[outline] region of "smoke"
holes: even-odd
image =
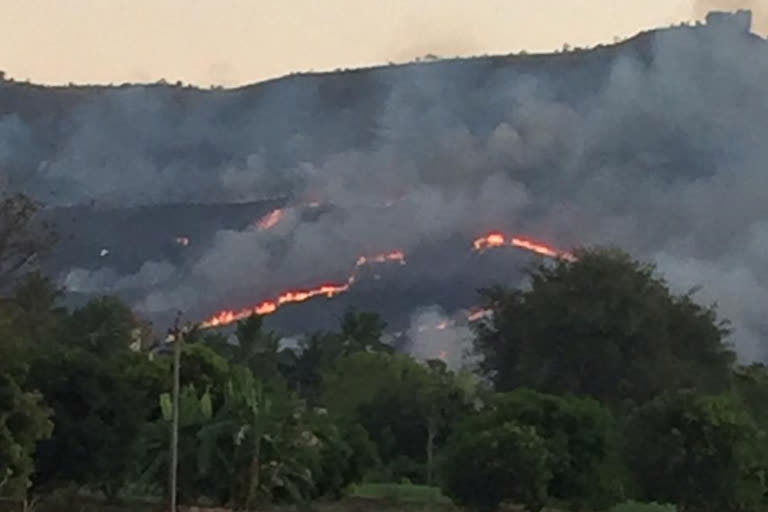
[[[473,362],[472,347],[473,334],[467,325],[458,325],[437,305],[419,310],[413,314],[406,334],[410,342],[409,351],[417,360],[442,359],[449,368],[455,370],[468,366]]]
[[[759,34],[768,35],[768,6],[763,0],[696,0],[694,4],[694,17],[698,18],[702,18],[709,12],[714,10],[731,11],[735,11],[741,9],[748,9],[752,11],[753,15],[753,31]]]
[[[564,249],[580,244],[618,244],[643,259],[655,259],[673,286],[682,290],[701,283],[701,301],[719,300],[723,314],[734,321],[734,343],[743,359],[766,358],[766,321],[758,310],[768,296],[768,172],[768,148],[761,135],[768,132],[768,49],[763,41],[724,26],[660,31],[620,48],[530,60],[481,60],[376,70],[329,77],[297,77],[233,91],[210,92],[154,87],[126,88],[95,93],[45,122],[21,117],[0,120],[0,167],[24,168],[23,189],[56,204],[76,204],[91,200],[117,207],[186,201],[233,202],[285,195],[300,201],[331,202],[337,207],[309,223],[298,208],[288,211],[273,229],[222,230],[208,239],[196,238],[188,261],[171,263],[159,256],[138,271],[123,272],[117,267],[68,269],[62,279],[76,290],[132,291],[136,307],[152,314],[179,308],[204,314],[269,298],[285,289],[347,279],[357,256],[401,248],[408,256],[429,245],[459,237],[467,241],[491,229],[528,234]],[[466,253],[444,253],[415,270],[419,277],[451,283]],[[460,342],[416,336],[416,351],[426,358],[437,347]],[[411,327],[431,321],[419,312]]]

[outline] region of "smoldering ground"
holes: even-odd
[[[274,291],[346,274],[357,256],[395,248],[410,252],[426,242],[460,236],[468,240],[491,229],[527,234],[560,247],[596,244],[618,244],[641,258],[655,259],[677,291],[703,283],[702,300],[718,299],[721,313],[734,322],[733,342],[744,360],[766,357],[765,321],[758,308],[768,300],[768,172],[768,148],[761,138],[768,128],[768,47],[763,40],[722,26],[668,30],[627,43],[619,48],[552,56],[446,62],[326,76],[299,76],[251,88],[214,92],[152,87],[104,90],[46,122],[11,114],[0,119],[0,157],[9,185],[31,192],[52,203],[71,204],[92,200],[113,207],[181,201],[244,201],[287,194],[290,204],[331,201],[337,209],[309,224],[291,209],[272,230],[226,230],[198,243],[207,246],[193,262],[181,266],[157,259],[130,276],[104,268],[72,269],[61,278],[74,288],[133,294],[136,307],[151,313],[178,308],[203,310],[227,307],[234,296],[260,299]],[[446,253],[434,270],[450,280],[454,253]]]

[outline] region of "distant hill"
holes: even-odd
[[[358,256],[395,248],[405,250],[413,264],[357,288],[356,294],[335,302],[333,308],[357,301],[383,311],[404,326],[417,306],[442,305],[448,310],[473,304],[475,287],[495,281],[518,285],[519,256],[473,259],[468,250],[473,238],[490,230],[520,233],[565,249],[580,244],[615,243],[642,257],[656,260],[676,288],[702,284],[739,328],[734,339],[747,357],[762,357],[766,324],[754,305],[768,300],[768,278],[761,277],[768,251],[768,180],[764,173],[768,152],[760,134],[768,132],[768,44],[745,28],[743,17],[724,14],[710,19],[708,24],[652,30],[616,44],[544,55],[513,55],[440,60],[327,73],[297,74],[240,88],[208,90],[170,84],[55,87],[0,81],[0,186],[29,193],[49,205],[46,214],[58,223],[64,239],[49,267],[58,278],[85,293],[117,293],[158,319],[181,307],[197,316],[270,297],[283,288],[307,286],[342,276]],[[262,233],[253,224],[271,209],[296,206],[300,212],[308,203],[334,204],[329,213],[308,218],[289,211],[276,229]],[[295,330],[329,321],[322,302],[295,311],[285,323]]]

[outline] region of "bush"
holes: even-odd
[[[500,504],[506,502],[523,504],[529,511],[538,512],[547,501],[547,488],[552,478],[550,454],[543,439],[539,437],[533,427],[508,422],[499,426],[479,431],[465,430],[450,441],[442,466],[444,490],[459,503],[481,512],[496,510]]]

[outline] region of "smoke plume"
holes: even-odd
[[[357,257],[397,248],[410,256],[428,245],[459,238],[467,241],[491,229],[528,234],[564,249],[579,245],[618,244],[641,258],[655,259],[673,286],[682,290],[701,283],[701,301],[719,300],[721,314],[734,322],[733,342],[743,359],[762,359],[768,355],[767,327],[759,308],[768,301],[768,148],[762,135],[768,132],[768,48],[765,41],[727,26],[670,29],[648,34],[621,47],[546,57],[483,59],[370,70],[335,76],[298,76],[238,90],[209,92],[167,87],[126,87],[93,93],[50,116],[13,115],[0,116],[0,166],[10,184],[54,205],[81,204],[94,200],[98,205],[120,208],[180,202],[238,202],[285,196],[293,206],[272,229],[227,229],[193,243],[183,263],[155,256],[143,268],[127,271],[114,264],[67,269],[61,278],[74,289],[118,291],[150,314],[181,308],[202,313],[270,297],[282,290],[346,278]],[[449,283],[467,261],[466,251],[444,251],[417,270],[418,278]],[[416,350],[425,357],[441,346],[459,344],[458,335],[446,341],[416,336]],[[315,201],[333,204],[335,208],[309,223],[298,205]],[[416,314],[413,326],[424,323],[424,314]]]
[[[442,359],[450,369],[457,370],[471,364],[474,359],[472,352],[472,345],[473,333],[466,324],[457,324],[454,319],[446,315],[444,311],[438,306],[433,306],[414,312],[406,334],[410,342],[409,351],[417,360]]]

